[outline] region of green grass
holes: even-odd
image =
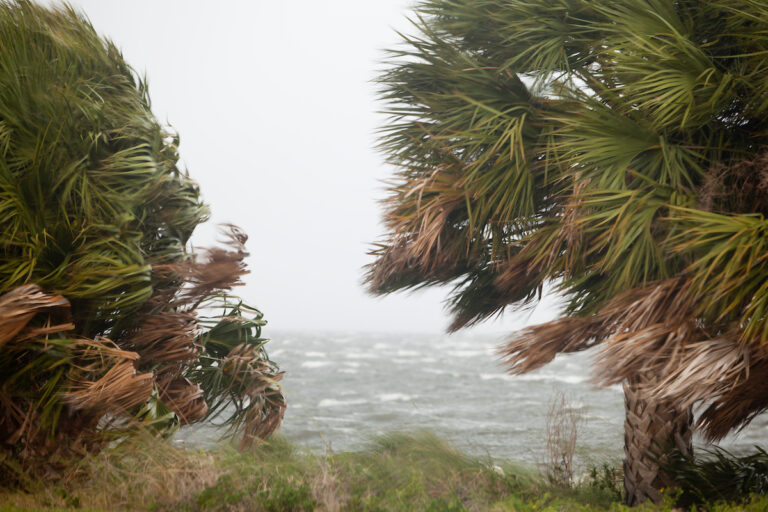
[[[187,449],[149,438],[139,439],[80,462],[58,478],[58,483],[28,481],[23,489],[0,491],[0,512],[85,510],[106,512],[139,510],[200,512],[233,511],[423,511],[577,512],[624,511],[629,509],[616,502],[615,473],[608,467],[597,469],[576,488],[569,489],[552,487],[532,468],[469,457],[428,432],[410,435],[394,434],[375,440],[365,451],[322,455],[312,454],[279,438],[252,450],[240,452],[228,445],[205,451]],[[715,505],[698,509],[719,512],[768,510],[768,500],[762,498],[745,505]],[[640,507],[641,511],[671,511],[672,499],[663,504]]]

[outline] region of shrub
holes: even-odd
[[[278,427],[285,405],[277,384],[281,375],[265,353],[261,329],[264,323],[261,313],[226,295],[245,272],[245,234],[229,226],[226,245],[195,255],[187,247],[193,229],[208,216],[196,183],[177,167],[179,137],[158,123],[151,111],[146,82],[135,74],[112,43],[99,37],[88,21],[70,8],[47,9],[25,0],[0,1],[0,248],[0,482],[19,481],[28,467],[37,467],[47,476],[56,476],[69,458],[98,450],[116,436],[143,426],[163,432],[222,412],[227,404],[234,405],[227,420],[234,428],[243,427],[248,440],[267,435]],[[198,309],[213,305],[212,316],[198,322]]]

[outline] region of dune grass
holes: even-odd
[[[364,451],[321,455],[310,453],[278,437],[257,448],[241,452],[224,443],[215,450],[192,450],[148,437],[134,440],[77,463],[65,474],[58,475],[58,482],[26,481],[23,489],[0,491],[0,512],[37,510],[52,511],[133,511],[137,510],[202,512],[231,511],[391,511],[441,511],[588,512],[629,510],[616,502],[617,496],[598,471],[574,488],[553,487],[534,469],[470,457],[456,450],[432,434],[423,432],[414,434],[393,434],[377,439]],[[717,505],[706,508],[718,512],[741,510],[755,511],[768,509],[768,500],[761,499],[741,506]],[[670,511],[673,507],[671,499],[660,505],[648,505],[637,510]]]

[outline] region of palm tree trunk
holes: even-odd
[[[677,408],[673,404],[647,398],[642,391],[643,385],[649,382],[643,377],[637,377],[624,383],[626,417],[625,422],[625,446],[624,479],[627,505],[636,505],[647,500],[658,502],[662,496],[661,489],[669,488],[672,481],[659,467],[660,456],[672,449],[676,449],[687,455],[692,454],[693,415],[690,408],[683,409]]]

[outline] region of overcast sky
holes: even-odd
[[[441,332],[450,323],[442,304],[448,290],[434,290],[376,298],[365,293],[360,283],[370,244],[383,234],[377,201],[385,196],[382,181],[392,173],[375,150],[375,130],[386,120],[376,110],[374,78],[383,65],[383,50],[398,44],[397,30],[408,30],[409,0],[243,0],[239,1],[163,0],[75,0],[70,3],[87,14],[98,32],[114,41],[132,67],[148,76],[154,114],[180,133],[182,164],[199,183],[205,200],[212,209],[212,221],[198,230],[194,243],[208,246],[215,238],[213,223],[233,222],[249,233],[250,273],[238,294],[264,311],[272,329]],[[534,314],[508,314],[502,319],[473,328],[478,332],[505,332],[549,317],[553,308],[542,304]]]

